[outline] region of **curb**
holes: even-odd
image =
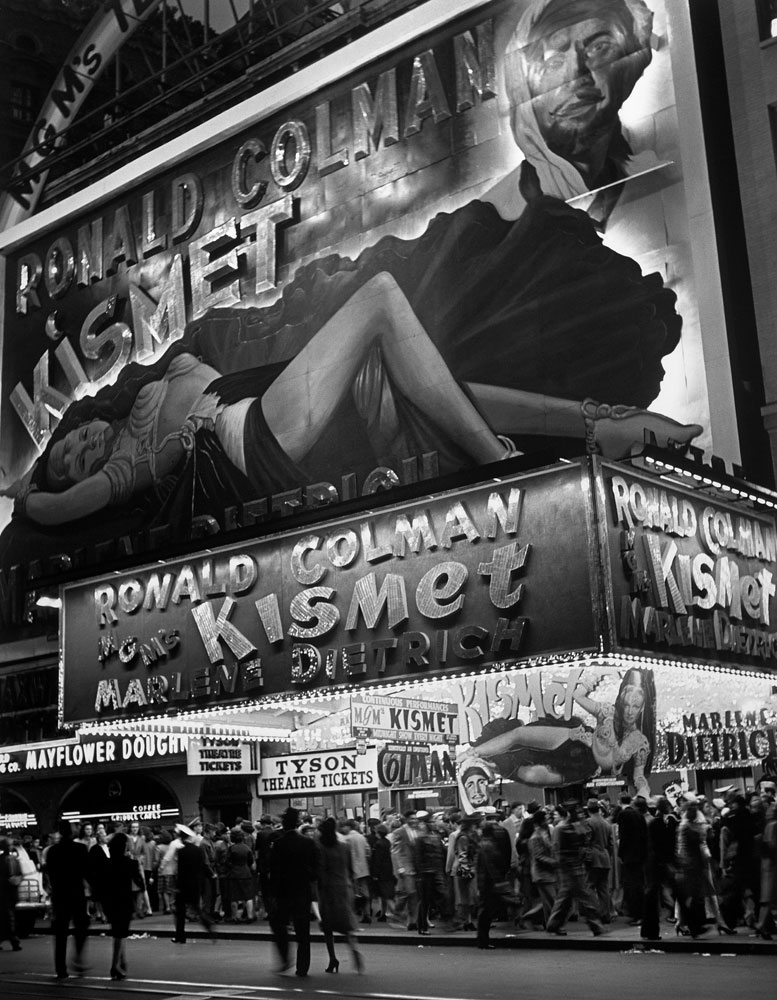
[[[563,938],[542,933],[526,933],[491,937],[491,942],[497,950],[524,950],[533,949],[557,951],[618,952],[626,954],[689,954],[727,956],[777,955],[777,940],[764,942],[741,935],[723,938],[710,936],[691,939],[665,936],[657,941],[645,941],[605,933],[595,938],[591,935],[571,933]],[[459,935],[442,933],[421,937],[409,933],[399,934],[370,932],[361,936],[362,944],[409,946],[418,948],[447,947],[477,948],[476,938],[470,933]],[[193,941],[273,941],[273,934],[268,930],[229,930],[221,923],[213,936],[200,929],[187,929],[187,938]],[[136,922],[132,929],[132,934],[144,934],[161,939],[173,939],[174,929],[145,927]],[[89,928],[89,936],[109,936],[107,927]],[[323,944],[324,938],[320,931],[314,929],[311,933],[311,941]],[[34,933],[51,935],[54,931],[49,927],[42,927]],[[336,935],[337,940],[344,940],[341,935]],[[290,940],[295,938],[290,931]]]

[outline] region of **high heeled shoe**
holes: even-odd
[[[331,960],[329,965],[324,971],[327,973],[338,973],[339,969],[339,960],[335,959]]]
[[[737,930],[725,924],[717,924],[717,930],[719,935],[737,935]]]
[[[678,923],[675,926],[675,932],[677,936],[690,936],[690,932],[688,928]]]

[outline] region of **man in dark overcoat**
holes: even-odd
[[[86,968],[83,957],[84,946],[87,938],[88,924],[86,888],[89,870],[87,845],[73,840],[72,828],[69,822],[62,820],[57,825],[59,840],[50,846],[46,855],[45,870],[51,894],[54,936],[55,971],[57,979],[65,979],[69,976],[66,957],[69,928],[73,923],[75,951],[73,967],[77,974],[82,975]]]
[[[292,922],[297,942],[296,961],[296,974],[301,977],[307,976],[310,964],[310,915],[313,896],[313,885],[317,878],[317,847],[315,841],[300,834],[297,830],[299,814],[295,808],[288,808],[282,816],[282,833],[273,841],[269,856],[269,877],[271,900],[270,923],[280,958],[279,973],[290,969],[288,923]]]

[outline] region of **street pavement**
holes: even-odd
[[[278,976],[275,950],[264,931],[219,935],[213,940],[191,937],[187,945],[177,945],[143,920],[127,944],[129,978],[119,984],[108,979],[111,939],[100,932],[91,936],[86,949],[87,969],[83,977],[56,982],[53,975],[53,940],[43,933],[24,940],[22,952],[12,953],[6,943],[0,958],[0,997],[4,1000],[48,1000],[65,996],[70,1000],[325,1000],[334,996],[368,1000],[519,1000],[552,997],[573,1000],[598,1000],[609,994],[621,1000],[653,1000],[656,996],[682,1000],[768,1000],[774,1000],[777,968],[773,954],[712,954],[703,942],[694,942],[695,952],[670,951],[659,946],[645,950],[628,941],[619,950],[582,950],[573,946],[550,952],[527,941],[524,947],[499,947],[491,951],[476,950],[468,939],[403,937],[400,944],[384,943],[368,929],[361,943],[367,971],[358,976],[344,943],[336,944],[341,963],[339,975],[325,975],[326,954],[323,942],[315,941],[309,978],[298,978],[291,972]]]

